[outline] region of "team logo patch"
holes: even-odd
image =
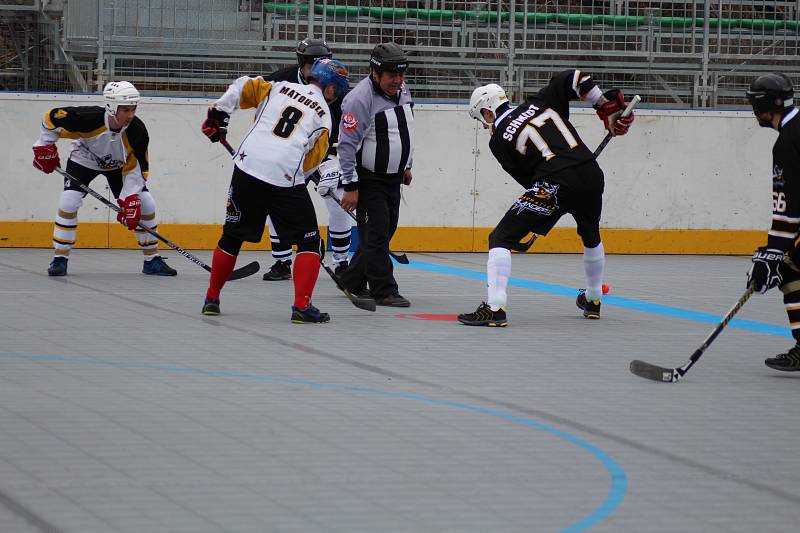
[[[348,132],[356,129],[358,125],[358,120],[354,113],[348,112],[342,116],[343,129]]]
[[[557,193],[560,185],[550,183],[545,180],[539,180],[517,200],[512,207],[519,214],[526,210],[542,214],[548,216],[558,209],[558,204]]]
[[[105,170],[116,169],[123,167],[123,161],[117,160],[110,154],[101,157],[94,156],[95,161],[98,166]]]
[[[226,208],[226,216],[225,218],[226,222],[235,223],[241,221],[241,211],[238,210],[232,198],[232,190],[230,187],[228,193],[228,198]]]
[[[62,109],[60,109],[55,113],[54,118],[58,119],[62,119],[66,117],[68,112]]]
[[[783,169],[778,165],[773,165],[773,187],[782,187],[785,183],[785,179],[783,175]]]

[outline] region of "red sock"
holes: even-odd
[[[216,247],[213,254],[212,265],[210,276],[209,287],[206,294],[206,298],[211,298],[218,299],[222,288],[233,270],[236,262],[236,256],[233,256]]]
[[[293,276],[295,295],[294,306],[302,310],[307,308],[311,300],[312,294],[317,280],[320,267],[320,258],[319,254],[312,252],[300,252],[296,256],[293,266]]]

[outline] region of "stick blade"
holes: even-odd
[[[676,382],[678,379],[676,370],[655,365],[639,360],[632,360],[629,367],[630,372],[637,376],[647,379],[660,382]]]
[[[401,254],[399,254],[391,253],[392,258],[396,260],[398,263],[406,265],[410,263],[409,259],[405,253]]]
[[[240,268],[233,271],[230,275],[228,279],[230,281],[236,280],[251,276],[256,273],[260,270],[260,265],[256,260]]]
[[[352,303],[358,308],[372,312],[376,312],[376,303],[374,299],[365,297],[362,297],[354,295],[349,291],[345,289],[343,292]]]

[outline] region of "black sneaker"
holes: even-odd
[[[147,275],[170,276],[177,276],[177,271],[170,267],[161,256],[156,255],[152,260],[144,260],[142,272]]]
[[[213,298],[206,298],[202,310],[202,314],[209,316],[217,316],[221,314],[220,305],[220,300]]]
[[[290,260],[282,261],[284,260],[278,260],[270,269],[270,270],[263,275],[263,280],[272,281],[288,280],[292,278],[291,267],[292,261]]]
[[[600,319],[600,312],[601,304],[600,300],[587,300],[585,293],[585,289],[580,289],[576,302],[577,307],[583,311],[583,316],[588,319]]]
[[[405,298],[398,293],[395,293],[388,296],[382,297],[376,297],[375,300],[376,305],[392,307],[410,307],[410,301]]]
[[[292,308],[291,323],[299,324],[310,323],[326,323],[330,321],[330,317],[328,313],[324,313],[311,304],[310,303],[304,311],[294,306]]]
[[[465,325],[476,326],[503,327],[507,326],[507,319],[505,310],[502,308],[496,311],[492,311],[489,305],[482,301],[474,313],[466,313],[458,315],[458,321]]]
[[[58,256],[60,257],[54,257],[47,271],[49,276],[67,276],[67,267],[68,259],[65,257]]]
[[[765,365],[773,369],[783,371],[800,371],[800,345],[796,345],[787,352],[785,353],[779,354],[774,357],[768,358],[765,361]]]
[[[347,270],[348,266],[348,261],[345,260],[337,264],[335,268],[334,273],[337,277],[344,273]]]

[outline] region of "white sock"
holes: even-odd
[[[601,300],[602,294],[602,285],[605,262],[604,248],[602,242],[596,248],[588,248],[584,247],[584,255],[583,257],[586,280],[586,299],[596,301]]]
[[[507,286],[511,271],[511,254],[510,250],[503,248],[491,248],[489,252],[487,263],[487,276],[488,292],[487,303],[493,311],[506,307],[507,301]]]

